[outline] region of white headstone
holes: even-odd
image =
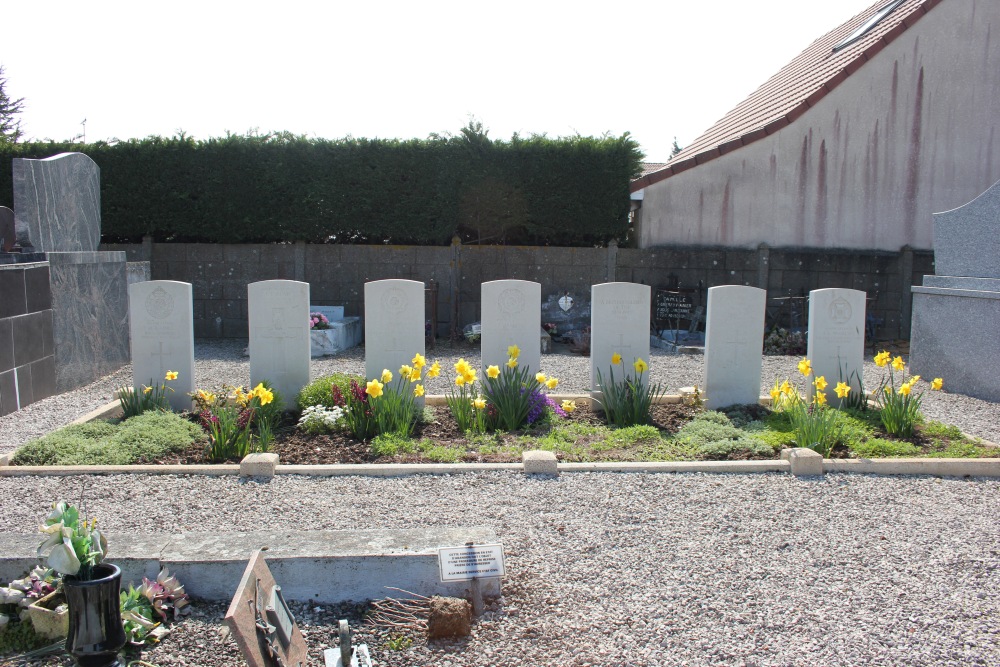
[[[613,368],[615,380],[622,379],[623,374],[632,377],[636,376],[634,362],[640,358],[648,363],[650,359],[650,322],[651,288],[647,285],[624,282],[612,282],[592,286],[591,301],[591,347],[590,362],[592,390],[597,390],[597,370],[601,371],[602,378],[609,379],[612,368],[611,359],[617,352],[622,358],[622,365]],[[643,376],[648,381],[648,372]]]
[[[755,287],[732,285],[726,285],[709,288],[707,301],[704,390],[706,409],[716,409],[738,404],[757,404],[760,394],[766,299],[766,291]]]
[[[866,314],[866,293],[858,290],[834,288],[811,291],[809,299],[807,357],[812,363],[813,373],[810,380],[823,375],[829,385],[825,391],[828,401],[837,406],[840,402],[833,390],[839,381],[850,383],[852,393],[856,395],[861,389],[859,379],[863,371]]]
[[[178,411],[191,409],[192,402],[188,393],[195,390],[194,363],[194,345],[191,284],[177,281],[146,281],[128,285],[131,346],[133,373],[133,385],[136,391],[141,391],[143,387],[164,384],[172,390],[166,392],[171,408]],[[167,371],[179,373],[176,380],[165,382]]]
[[[425,352],[425,320],[424,283],[410,280],[389,279],[364,283],[365,327],[365,377],[370,380],[379,377],[384,369],[390,370],[396,380],[401,365],[410,365],[415,354]]]
[[[293,406],[300,390],[309,383],[310,362],[309,309],[309,283],[286,280],[270,280],[248,284],[249,351],[250,357],[250,382],[252,387],[265,380],[280,393],[285,408]]]
[[[540,342],[541,320],[541,285],[535,282],[516,280],[499,280],[482,283],[481,290],[482,316],[481,354],[483,373],[489,365],[503,366],[509,359],[508,348],[513,345],[520,347],[519,367],[528,367],[530,377],[541,370],[541,347]]]

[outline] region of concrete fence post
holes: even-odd
[[[906,245],[901,248],[900,265],[901,283],[900,326],[900,337],[909,340],[911,331],[912,305],[913,263],[913,250],[911,246]]]
[[[612,239],[608,244],[607,263],[607,282],[616,282],[617,256],[618,244],[616,240]]]
[[[770,248],[767,243],[761,243],[757,249],[757,287],[767,291],[769,279],[769,254]]]

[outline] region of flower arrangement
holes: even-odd
[[[914,388],[921,379],[921,375],[913,375],[906,379],[906,366],[902,356],[897,356],[890,362],[891,354],[883,350],[873,358],[877,366],[890,368],[888,377],[884,377],[874,395],[874,400],[880,411],[880,418],[887,434],[905,437],[912,437],[914,425],[920,416],[920,407],[924,392],[915,392]],[[943,385],[943,378],[934,378],[930,385],[932,390],[940,390]],[[900,385],[896,386],[896,372],[900,373]]]
[[[842,424],[837,410],[828,405],[825,391],[828,385],[825,376],[816,376],[810,382],[810,398],[807,402],[787,380],[780,384],[776,383],[770,393],[772,400],[772,409],[778,412],[785,412],[791,424],[797,446],[813,449],[827,458],[841,436]],[[803,359],[797,363],[798,371],[808,379],[813,373],[810,359]],[[852,389],[845,382],[839,382],[834,389],[840,399],[846,398]]]
[[[310,312],[309,317],[309,326],[310,330],[323,330],[330,329],[331,325],[328,319],[324,314],[317,312]]]
[[[6,586],[0,586],[0,632],[13,619],[20,619],[27,616],[27,610],[29,606],[56,590],[61,578],[50,568],[36,566],[24,577],[12,581]],[[65,602],[61,605],[65,608]]]
[[[332,385],[331,390],[334,402],[339,405],[343,400],[345,425],[355,438],[359,440],[367,440],[377,435],[377,425],[367,392],[356,380],[351,379],[349,391],[345,397],[336,385]]]
[[[315,405],[304,408],[297,425],[308,434],[318,434],[333,433],[340,425],[345,413],[343,408],[336,406],[331,408],[323,405]]]
[[[532,378],[528,367],[519,367],[518,362],[520,350],[516,344],[508,347],[508,360],[502,370],[496,365],[489,366],[486,371],[486,380],[482,387],[483,396],[496,413],[496,427],[508,431],[514,431],[528,423],[528,416],[537,401],[537,395],[543,391],[542,386],[552,390],[558,386],[558,379],[539,372]]]
[[[79,581],[91,581],[94,566],[103,561],[107,551],[107,540],[100,530],[96,529],[96,519],[88,520],[82,518],[78,509],[72,505],[62,501],[55,503],[40,530],[47,536],[37,549],[40,558],[47,549],[46,561],[49,567],[63,576],[75,576]]]
[[[198,411],[200,423],[209,436],[209,458],[214,461],[245,457],[249,453],[267,451],[273,438],[273,430],[280,418],[281,406],[275,391],[264,381],[248,392],[241,387],[224,386],[219,394],[198,389],[190,394]]]
[[[154,582],[144,577],[142,585],[138,588],[129,585],[128,591],[121,591],[120,600],[122,621],[129,643],[139,645],[157,642],[170,632],[161,623],[170,620],[177,620],[181,615],[190,611],[189,598],[178,579],[163,567]]]
[[[487,409],[487,401],[476,391],[477,376],[475,371],[463,357],[454,366],[456,373],[453,387],[446,399],[447,404],[462,433],[470,430],[478,433],[485,432],[487,423],[486,417]]]
[[[167,403],[167,391],[175,391],[164,383],[175,380],[178,376],[178,372],[167,370],[164,381],[155,386],[151,378],[149,385],[143,385],[142,390],[138,392],[131,387],[120,387],[117,392],[118,399],[123,412],[123,419],[128,419],[148,411],[155,410],[169,411],[170,409]]]
[[[597,368],[597,383],[601,392],[601,399],[596,399],[603,409],[608,423],[620,428],[644,424],[648,423],[650,408],[654,400],[665,393],[665,389],[659,383],[652,385],[643,379],[643,375],[648,369],[648,363],[641,358],[635,358],[632,365],[633,371],[632,375],[626,372],[623,358],[616,351],[612,356],[608,379]],[[615,366],[620,367],[621,377],[615,380]]]

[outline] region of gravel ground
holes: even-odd
[[[12,451],[29,439],[41,436],[67,424],[74,419],[111,401],[115,388],[131,384],[131,366],[126,366],[115,373],[79,389],[35,403],[16,413],[0,418],[0,454]],[[922,409],[928,417],[957,425],[966,432],[992,442],[1000,442],[1000,405],[956,394],[926,391]],[[243,356],[246,340],[198,340],[195,349],[196,387],[214,389],[222,384],[247,385],[249,381],[249,358]],[[702,384],[703,355],[671,355],[659,350],[653,350],[650,366],[652,380],[663,384],[673,394],[681,387]],[[560,379],[559,392],[583,392],[589,385],[589,358],[563,352],[542,356],[542,371]],[[444,370],[441,377],[427,385],[428,393],[444,393],[449,389],[451,366],[462,356],[478,368],[479,350],[462,344],[454,346],[444,343],[427,355],[429,360],[438,360]],[[335,372],[364,373],[364,348],[356,348],[341,355],[314,359],[311,366],[312,377]],[[797,357],[763,356],[761,391],[766,394],[776,378],[799,379],[796,369]],[[876,368],[869,355],[865,365],[865,386],[875,387],[883,374],[883,369]]]
[[[419,637],[407,651],[387,651],[381,638],[368,635],[378,666],[566,665],[1000,665],[1000,480],[839,475],[807,480],[779,474],[745,475],[576,473],[549,480],[499,472],[390,479],[277,477],[263,489],[233,477],[131,476],[0,478],[0,531],[32,534],[53,498],[76,498],[86,483],[89,510],[108,531],[256,530],[264,515],[271,524],[320,529],[399,528],[479,524],[491,527],[505,544],[508,570],[503,596],[479,622],[469,640],[427,644]],[[86,388],[41,402],[0,421],[0,452],[14,447],[108,401],[114,387],[128,382],[129,368]],[[222,605],[204,603],[165,643],[143,656],[156,665],[234,666],[243,664],[232,641],[218,640]],[[946,393],[927,393],[925,412],[995,442],[1000,416],[997,405]],[[248,365],[239,342],[198,342],[196,366],[198,386],[248,382]],[[673,389],[701,382],[702,357],[653,354],[653,378]],[[589,375],[586,358],[555,354],[543,357],[543,370],[562,379],[560,390],[584,390]],[[316,607],[299,615],[314,649],[332,641],[334,609]],[[313,374],[362,369],[362,351],[313,362]],[[766,357],[761,388],[795,372],[793,357]],[[476,356],[462,348],[429,355],[448,367],[461,354],[475,364]],[[865,376],[872,385],[878,375],[870,363]],[[45,665],[69,665],[67,660],[49,659]]]

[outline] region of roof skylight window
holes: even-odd
[[[867,21],[833,48],[833,52],[837,52],[859,40],[880,22],[902,4],[906,1],[904,0],[892,0],[877,12]]]

